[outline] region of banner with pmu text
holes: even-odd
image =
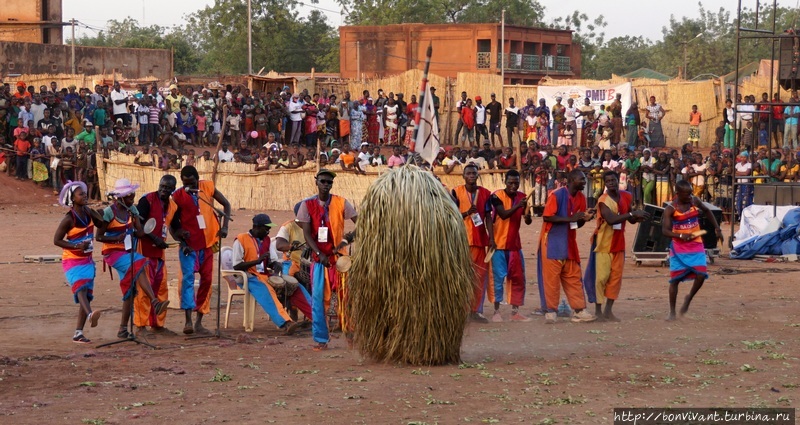
[[[601,85],[585,86],[581,85],[559,86],[538,86],[538,97],[546,99],[546,104],[550,109],[556,102],[556,98],[561,96],[563,105],[567,105],[567,99],[573,99],[574,106],[580,109],[584,104],[584,99],[588,98],[596,111],[600,111],[600,105],[606,105],[606,108],[614,100],[617,94],[621,94],[622,112],[623,117],[632,103],[632,84],[629,82],[617,85]],[[580,121],[577,125],[581,126]]]

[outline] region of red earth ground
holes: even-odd
[[[422,367],[375,363],[350,350],[342,338],[333,338],[329,351],[313,352],[309,332],[284,337],[258,308],[255,332],[246,334],[241,327],[242,303],[233,305],[232,326],[223,333],[235,339],[186,340],[182,337],[151,338],[158,351],[127,343],[99,349],[95,345],[115,340],[121,305],[118,283],[107,278],[98,262],[94,309],[108,309],[97,328],[86,328],[93,345],[76,345],[70,341],[77,312],[59,264],[23,264],[24,255],[61,254],[52,243],[52,235],[64,212],[50,192],[2,175],[0,179],[0,209],[5,237],[0,252],[0,424],[269,423],[332,424],[356,423],[381,424],[463,423],[612,424],[614,407],[792,407],[800,396],[798,302],[800,266],[795,263],[771,264],[720,258],[710,267],[711,277],[682,320],[666,323],[668,270],[661,266],[636,266],[630,257],[626,262],[623,289],[615,309],[622,323],[572,324],[562,318],[556,325],[545,325],[540,315],[531,323],[470,324],[466,330],[461,365]],[[522,228],[528,280],[526,315],[539,305],[535,282],[534,248],[542,220],[534,218],[534,225]],[[230,234],[246,231],[254,211],[236,211]],[[579,231],[581,254],[586,261],[591,224]],[[178,331],[182,326],[182,311],[170,310],[166,325]],[[269,211],[278,224],[290,218],[290,213]],[[625,232],[630,246],[634,239],[635,225]],[[171,259],[167,265],[174,271],[178,261]],[[509,306],[500,310],[508,318]],[[681,286],[681,298],[689,288]]]

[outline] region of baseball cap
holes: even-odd
[[[266,214],[257,214],[257,215],[253,217],[253,225],[255,226],[274,227],[275,225],[271,220],[271,218]]]
[[[336,177],[336,173],[333,172],[333,171],[326,169],[320,169],[320,171],[316,173],[315,177],[319,177],[321,175],[328,175],[334,178]]]
[[[481,96],[475,96],[475,101],[480,101],[482,100]]]

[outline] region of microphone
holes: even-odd
[[[198,193],[203,192],[199,189],[192,188],[186,187],[184,187],[184,190],[189,193]]]
[[[227,217],[230,222],[234,220],[222,210],[213,206],[213,205],[204,199],[202,198],[198,198],[202,201],[210,206],[215,212],[218,216],[223,217]],[[199,193],[203,193],[203,191],[199,189],[191,188],[184,186],[184,190],[188,193],[193,193],[197,194]]]

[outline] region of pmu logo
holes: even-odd
[[[613,87],[609,89],[596,89],[586,90],[586,95],[585,97],[589,98],[591,102],[603,102],[614,99],[616,91]]]

